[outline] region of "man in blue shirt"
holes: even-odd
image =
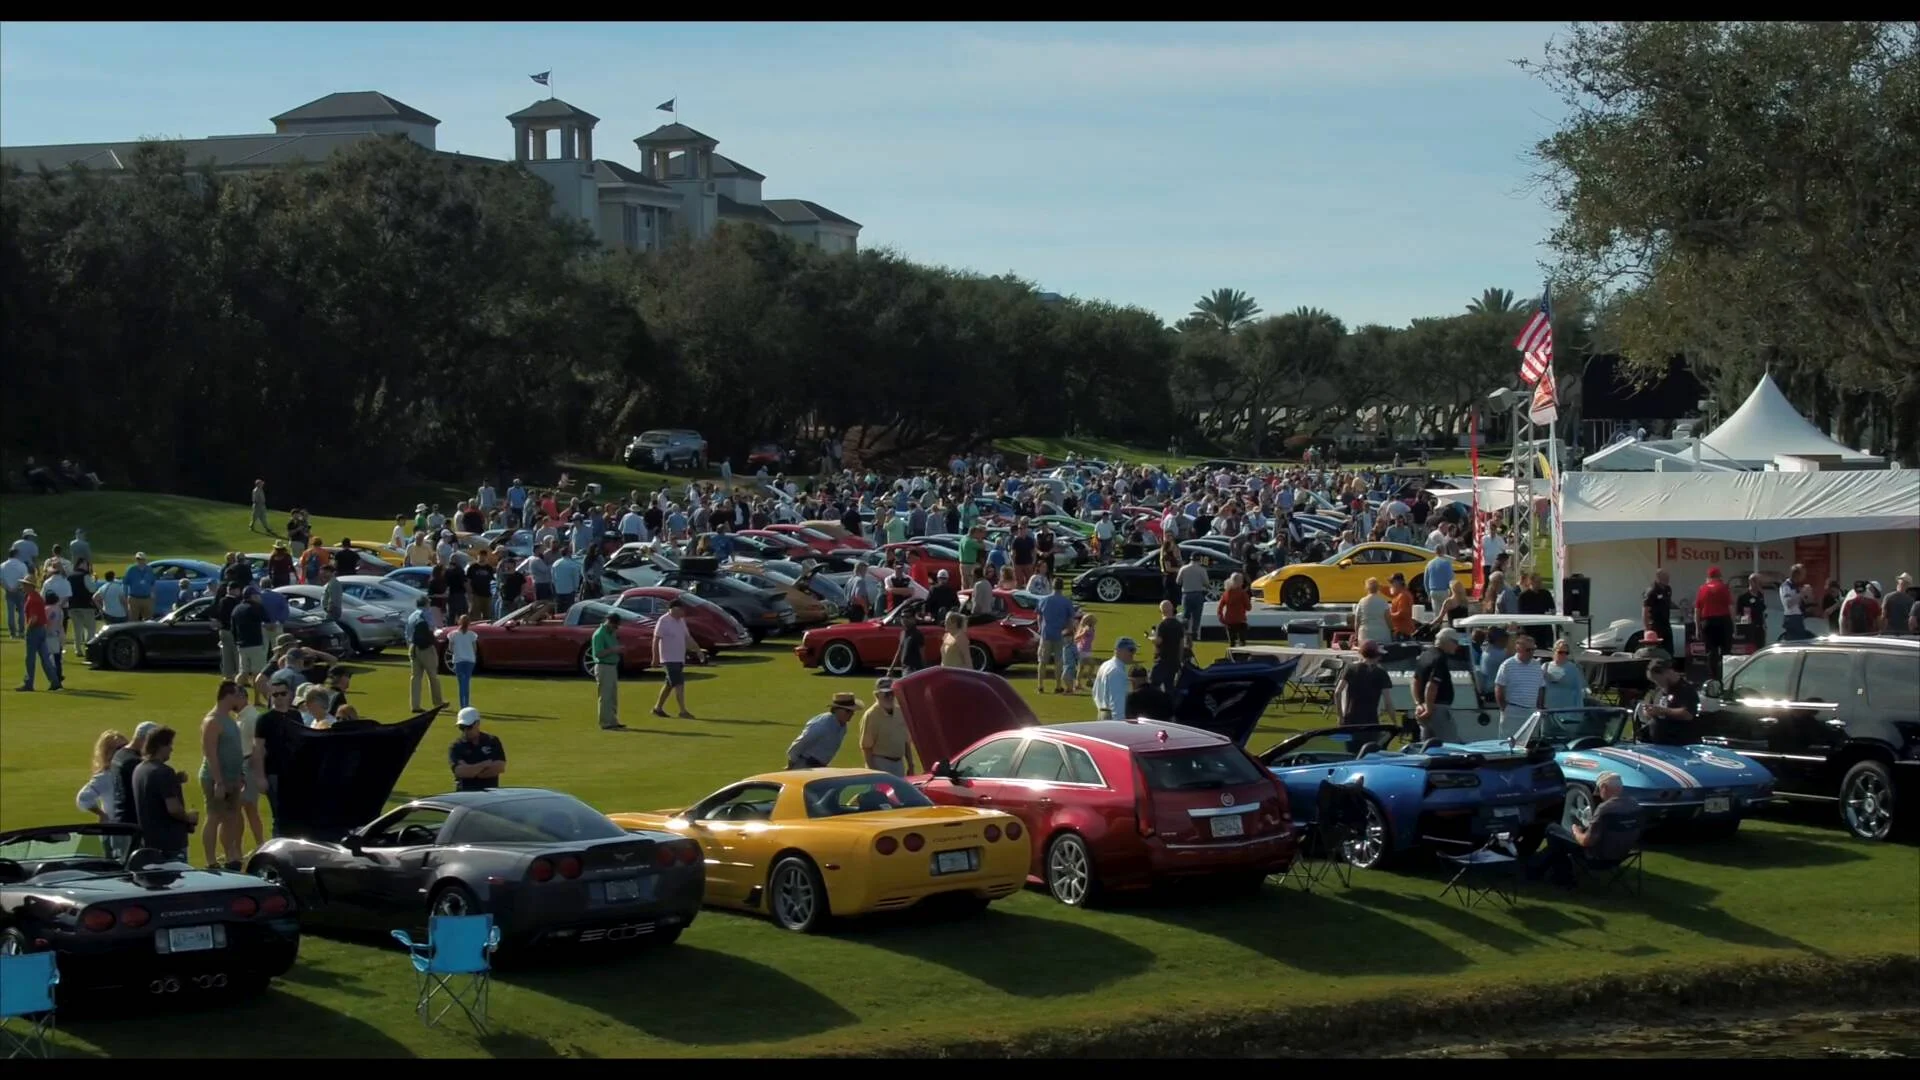
[[[145,552],[137,552],[133,564],[127,568],[121,580],[126,589],[129,620],[137,622],[154,618],[154,592],[156,575],[149,565]]]
[[[1441,551],[1427,564],[1423,574],[1430,604],[1437,606],[1449,594],[1455,575],[1454,563],[1449,553]]]
[[[1066,633],[1077,612],[1076,606],[1064,592],[1055,591],[1050,593],[1041,600],[1038,608],[1041,636],[1037,673],[1040,693],[1046,691],[1045,680],[1050,665],[1054,671],[1054,692],[1063,692],[1063,657]]]
[[[510,511],[510,526],[518,527],[526,524],[524,512],[528,497],[526,492],[519,478],[515,478],[507,493],[507,501]]]
[[[271,588],[262,589],[259,599],[265,618],[267,639],[271,640],[279,635],[287,622],[291,621],[290,605],[285,595]]]
[[[583,576],[583,569],[580,561],[569,552],[554,561],[551,567],[552,588],[554,595],[554,609],[556,613],[563,613],[573,604],[579,591]]]

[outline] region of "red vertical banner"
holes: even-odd
[[[1833,576],[1833,563],[1829,535],[1819,534],[1797,538],[1794,543],[1794,561],[1804,567],[1808,583],[1812,585],[1818,595],[1824,588],[1826,580]]]
[[[1482,528],[1478,506],[1478,489],[1479,469],[1477,409],[1471,409],[1469,415],[1469,442],[1470,474],[1472,482],[1472,495],[1469,527],[1471,531],[1474,592],[1475,596],[1481,595],[1484,587],[1483,544]]]

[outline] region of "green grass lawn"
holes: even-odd
[[[1452,1001],[1613,975],[1682,974],[1722,965],[1920,954],[1920,854],[1912,846],[1853,842],[1820,814],[1753,822],[1731,842],[1658,848],[1647,859],[1647,897],[1531,893],[1518,909],[1465,909],[1438,898],[1442,878],[1429,864],[1356,875],[1353,889],[1307,895],[1272,883],[1253,900],[1179,896],[1074,912],[1031,890],[961,922],[914,917],[852,922],[818,938],[787,933],[760,919],[709,911],[671,949],[500,972],[493,995],[494,1036],[424,1030],[412,1013],[413,974],[402,955],[376,944],[308,936],[298,965],[263,998],[220,1013],[213,1035],[175,1017],[126,1012],[110,1022],[63,1019],[60,1040],[67,1049],[118,1056],[575,1056],[786,1054],[929,1050],[986,1039],[1050,1038],[1070,1050],[1074,1039],[1155,1021],[1211,1026],[1277,1010],[1389,998]],[[689,673],[692,721],[647,716],[656,680],[632,680],[623,689],[624,734],[596,730],[593,684],[581,677],[478,677],[474,700],[510,752],[509,784],[563,789],[608,812],[681,806],[740,776],[778,767],[799,726],[841,688],[869,695],[870,681],[806,673],[778,640]],[[152,720],[189,732],[209,705],[217,677],[210,672],[93,672],[69,654],[70,691],[15,693],[22,649],[6,641],[0,657],[0,828],[72,821],[95,735]],[[46,500],[8,499],[0,513],[6,536],[31,523],[46,540],[84,521],[101,551],[215,555],[247,540],[244,509],[152,496],[71,495]],[[356,705],[373,718],[397,721],[408,713],[405,661],[381,658],[354,685]],[[454,731],[443,719],[402,778],[395,799],[438,793],[451,786],[443,752]],[[1045,720],[1090,719],[1090,699],[1037,694],[1023,669],[1013,680]],[[1148,624],[1149,607],[1101,605],[1101,647]],[[1316,719],[1275,710],[1254,742],[1259,747]],[[198,753],[184,749],[181,767],[197,769]],[[326,523],[326,536],[360,523]]]

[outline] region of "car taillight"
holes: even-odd
[[[677,858],[672,846],[665,844],[656,845],[655,854],[655,862],[658,867],[667,867],[673,865]]]
[[[1149,838],[1156,831],[1152,811],[1150,790],[1146,773],[1143,767],[1136,758],[1134,764],[1134,777],[1136,788],[1136,799],[1135,806],[1138,835]]]
[[[984,828],[984,837],[989,842],[997,842],[1001,836],[1001,830],[997,825],[989,824]]]
[[[1480,778],[1472,773],[1440,772],[1430,774],[1427,781],[1427,790],[1471,788],[1480,786]]]
[[[551,880],[554,876],[555,871],[552,862],[544,858],[533,860],[530,869],[530,876],[535,883],[543,883]]]
[[[924,837],[917,833],[909,833],[903,840],[904,847],[910,852],[919,852],[924,846],[925,842]]]
[[[386,617],[381,615],[368,614],[364,614],[356,618],[356,621],[362,624],[375,625],[380,624],[386,621]]]
[[[278,893],[267,895],[261,902],[261,911],[268,915],[278,915],[286,913],[290,907],[290,901],[286,895]]]
[[[580,858],[573,855],[565,855],[558,860],[558,871],[561,877],[570,880],[578,879],[582,872],[583,866]]]
[[[1534,767],[1533,778],[1536,784],[1545,785],[1559,782],[1564,778],[1558,765],[1554,763],[1549,763]]]
[[[89,931],[101,932],[111,929],[116,923],[116,919],[113,913],[103,908],[91,908],[82,913],[81,924]]]
[[[258,912],[259,904],[250,896],[242,895],[234,897],[230,902],[229,909],[234,916],[241,918],[250,918]]]
[[[1023,830],[1020,824],[1016,822],[1011,822],[1005,828],[1005,835],[1008,840],[1018,840],[1022,836]]]
[[[689,841],[679,844],[677,848],[678,860],[682,865],[692,865],[702,860],[702,850],[696,842]]]
[[[875,849],[876,853],[884,856],[893,854],[898,848],[898,843],[892,836],[880,836],[875,843]]]
[[[129,928],[137,929],[146,925],[150,922],[150,914],[145,908],[136,905],[123,908],[119,914],[119,920],[121,924]]]

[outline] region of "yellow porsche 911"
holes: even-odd
[[[1323,562],[1292,564],[1257,579],[1251,587],[1268,603],[1305,611],[1319,604],[1356,604],[1365,594],[1365,581],[1376,577],[1384,583],[1395,573],[1403,574],[1418,603],[1425,603],[1424,569],[1436,554],[1428,549],[1393,542],[1370,542],[1353,545]],[[1472,584],[1472,563],[1466,559],[1454,558],[1455,577],[1470,588]]]
[[[803,932],[818,932],[834,917],[903,909],[935,896],[950,896],[977,910],[1020,889],[1026,883],[1031,846],[1018,819],[999,811],[935,805],[906,779],[870,770],[823,768],[766,773],[736,782],[683,809],[608,815],[621,827],[666,830],[697,840],[706,855],[705,904],[768,914],[780,927]]]

